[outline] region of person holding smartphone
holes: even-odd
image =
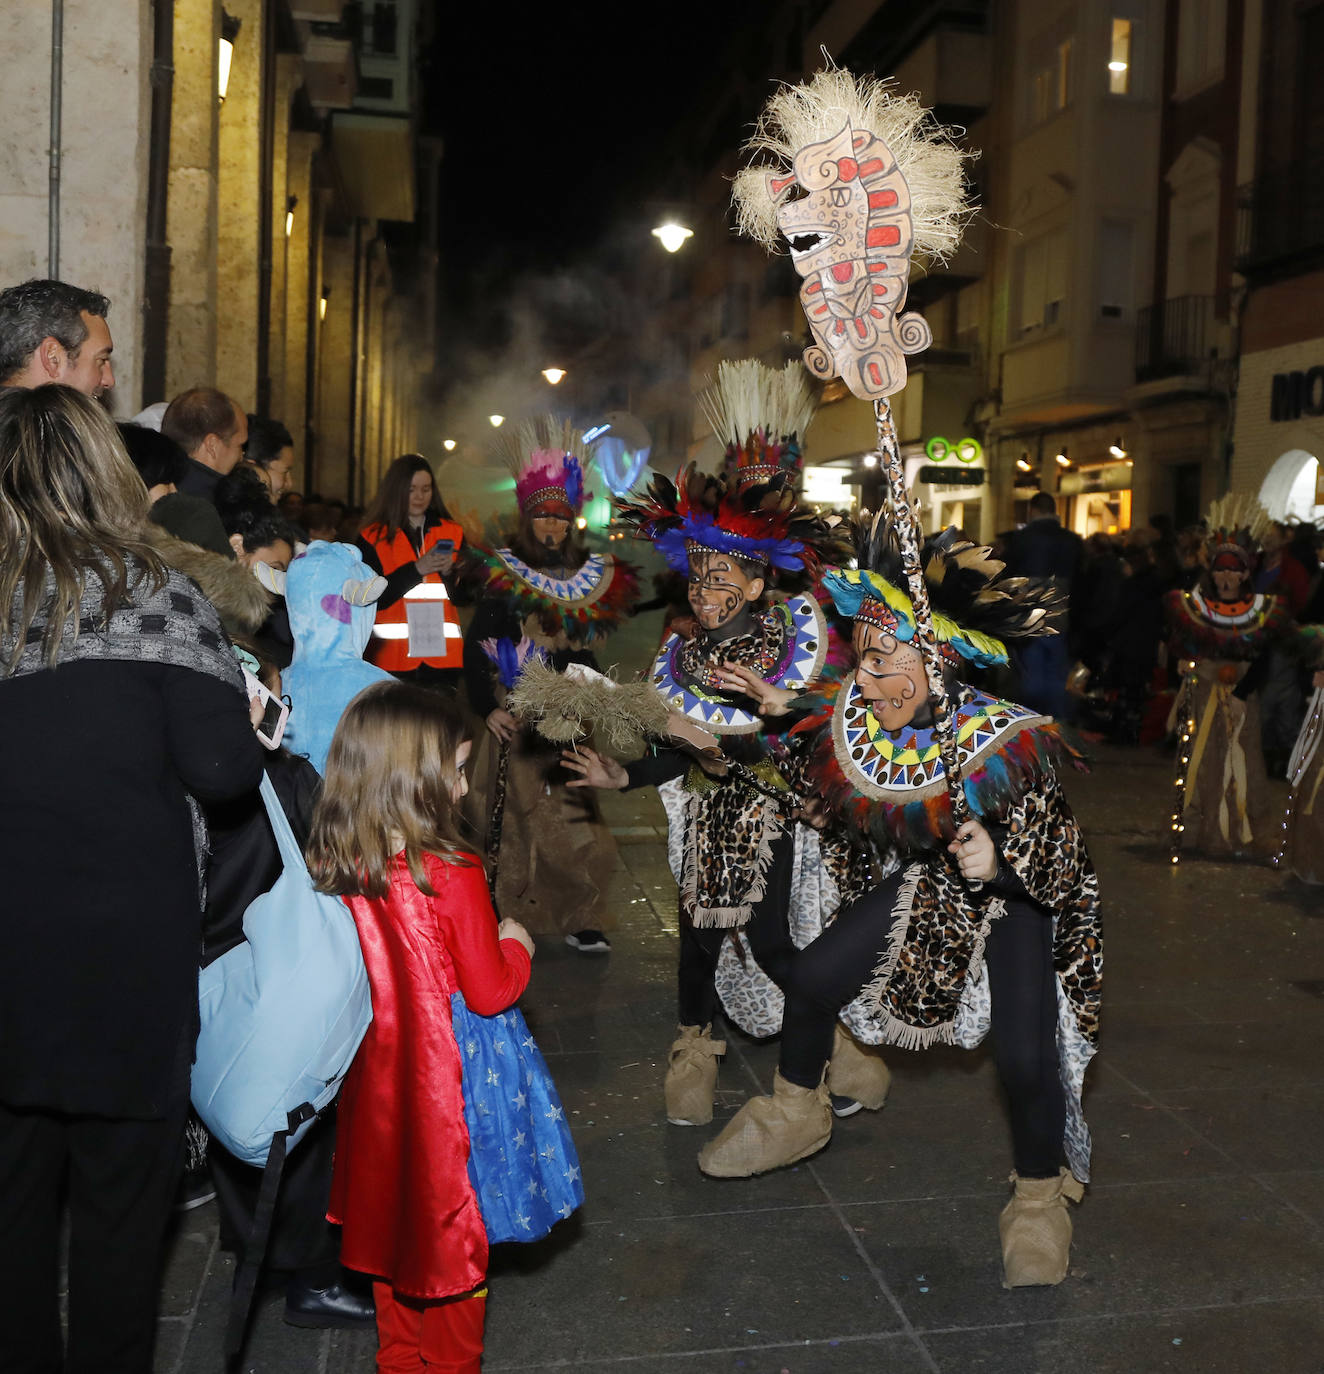
[[[366,516],[357,545],[366,563],[387,579],[387,587],[377,603],[377,619],[364,658],[403,681],[454,691],[459,684],[463,660],[463,640],[456,609],[447,586],[463,536],[460,525],[450,518],[438,493],[430,464],[419,454],[406,454],[396,459],[387,470]]]

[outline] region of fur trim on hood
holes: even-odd
[[[274,598],[243,564],[172,536],[161,527],[147,521],[142,534],[168,565],[196,582],[217,611],[228,634],[248,636],[256,632],[267,619]]]

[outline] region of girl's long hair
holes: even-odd
[[[90,576],[98,580],[103,590],[101,612],[106,620],[129,600],[144,572],[157,590],[167,575],[160,557],[140,536],[149,506],[147,489],[129,459],[116,426],[101,406],[69,387],[53,385],[0,391],[0,638],[0,676],[14,673],[34,620],[43,616],[42,657],[47,667],[55,666],[66,627],[77,637],[82,599]]]
[[[442,519],[453,520],[442,499],[435,475],[428,460],[418,453],[401,455],[390,464],[382,478],[376,494],[364,514],[361,529],[367,529],[374,525],[383,525],[387,538],[394,538],[396,532],[407,522],[410,484],[417,473],[426,471],[433,480],[433,493],[427,514]]]
[[[332,894],[383,897],[389,888],[388,873],[394,856],[393,837],[403,837],[407,864],[416,887],[428,895],[436,895],[427,878],[422,856],[432,853],[448,863],[480,862],[461,834],[457,808],[450,795],[457,778],[456,755],[466,736],[460,708],[447,695],[392,680],[374,684],[360,692],[347,706],[330,744],[321,796],[315,810],[306,852],[310,872],[318,889]]]

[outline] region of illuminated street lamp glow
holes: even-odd
[[[1032,471],[1032,465],[1024,458],[1018,458],[1016,465],[1018,469],[1024,472],[1028,472]]]
[[[1113,60],[1108,63],[1108,71],[1116,73],[1120,73],[1128,70],[1128,63],[1123,61]]]
[[[566,374],[565,370],[554,367],[543,369],[542,374],[548,383],[554,386],[559,384]]]
[[[693,234],[693,230],[670,221],[651,230],[652,235],[659,239],[665,250],[669,253],[677,252]]]
[[[863,463],[866,468],[875,468],[878,464],[878,458],[876,454],[866,454],[863,459]]]
[[[447,451],[453,451],[456,447],[456,440],[448,438],[443,441],[443,448]]]
[[[587,518],[582,515],[576,518],[576,528],[581,531],[586,529],[588,523]]]
[[[1127,457],[1127,450],[1122,446],[1120,436],[1113,444],[1109,446],[1109,453],[1114,457],[1118,459],[1123,459]]]
[[[495,428],[500,426],[504,421],[505,416],[498,414],[493,414],[488,417],[491,425]]]
[[[218,66],[218,92],[220,103],[224,102],[226,98],[233,55],[233,42],[223,37],[219,41]]]
[[[1065,467],[1070,465],[1070,461],[1065,446],[1062,450],[1055,455],[1055,459],[1058,464]]]

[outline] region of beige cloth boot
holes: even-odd
[[[1001,1213],[999,1225],[1004,1263],[1004,1287],[1057,1285],[1067,1274],[1073,1225],[1068,1208],[1068,1199],[1080,1203],[1084,1186],[1063,1167],[1056,1178],[1025,1179],[1012,1172],[1010,1179],[1015,1185],[1014,1195]]]
[[[830,1139],[833,1121],[826,1083],[812,1090],[787,1082],[778,1071],[775,1075],[773,1095],[751,1098],[717,1137],[702,1150],[698,1160],[701,1171],[713,1177],[748,1177],[798,1161],[820,1150]]]
[[[710,1124],[713,1116],[713,1105],[719,1057],[726,1053],[726,1041],[711,1039],[711,1024],[701,1028],[697,1026],[680,1026],[678,1038],[671,1045],[664,1087],[667,1119],[671,1124],[693,1126]]]
[[[835,1027],[833,1051],[827,1074],[827,1086],[832,1095],[853,1099],[869,1110],[878,1110],[884,1105],[890,1088],[891,1074],[877,1047],[860,1043],[838,1020]]]

